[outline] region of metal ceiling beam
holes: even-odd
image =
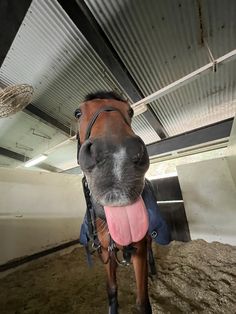
[[[119,84],[127,94],[134,103],[140,100],[144,97],[142,93],[133,78],[130,74],[114,48],[104,32],[91,12],[83,0],[57,0],[65,11],[98,55],[117,80]],[[168,134],[158,119],[153,111],[148,106],[148,110],[144,114],[145,117],[160,137],[161,139],[168,137]]]
[[[204,127],[185,133],[175,136],[169,138],[152,144],[147,145],[148,152],[150,158],[151,157],[162,154],[180,150],[189,147],[202,144],[220,139],[229,137],[232,128],[233,118],[232,118],[213,124]]]
[[[165,139],[169,137],[168,133],[167,133],[162,125],[157,118],[154,112],[151,107],[148,107],[148,110],[142,113],[144,117],[145,117],[152,127],[156,132],[160,138],[161,139]]]
[[[171,152],[194,146],[199,145],[229,137],[231,130],[233,122],[233,118],[232,118],[213,124],[182,134],[157,142],[150,144],[146,146],[150,158],[158,155],[171,153]],[[77,174],[81,173],[81,169],[78,166],[61,172],[64,172],[62,173]]]
[[[34,118],[41,121],[41,122],[46,124],[51,127],[58,129],[61,132],[70,137],[75,135],[75,132],[70,128],[66,126],[57,120],[41,110],[35,106],[31,104],[29,104],[23,111],[28,114]]]
[[[24,163],[25,162],[31,159],[31,158],[28,157],[18,153],[2,147],[0,147],[0,155],[2,155],[9,158],[19,161]],[[58,168],[52,166],[46,163],[41,163],[36,166],[38,168],[52,172],[61,172],[62,170]]]
[[[226,63],[232,61],[236,59],[236,49],[216,59],[202,67],[181,78],[178,80],[170,84],[150,95],[146,97],[132,105],[132,107],[134,110],[140,106],[142,106],[158,99],[193,81],[198,78],[202,75],[207,73],[211,71],[217,71],[217,67]]]
[[[0,51],[0,68],[8,52],[18,30],[32,1],[30,0],[0,0],[0,36],[1,40]]]
[[[17,153],[2,147],[0,147],[0,155],[2,155],[18,161],[25,162],[29,160],[30,159],[29,157],[25,157],[24,155]]]

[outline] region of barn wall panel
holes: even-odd
[[[177,169],[188,221],[190,231],[191,239],[203,239],[210,242],[215,241],[236,245],[236,230],[235,226],[236,216],[236,189],[226,158],[226,157],[178,166]]]
[[[38,252],[72,240],[78,239],[81,224],[85,210],[85,203],[83,195],[80,175],[55,174],[15,169],[0,169],[0,265],[10,260],[24,256],[33,254]]]
[[[234,121],[231,132],[230,136],[229,143],[227,151],[227,155],[226,159],[228,163],[231,174],[234,181],[236,187],[236,119],[234,119]]]

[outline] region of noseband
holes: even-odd
[[[91,132],[92,128],[100,114],[103,112],[115,112],[113,111],[119,112],[125,122],[129,127],[130,125],[130,123],[129,122],[122,112],[118,109],[114,107],[110,106],[103,106],[98,110],[96,111],[89,122],[88,126],[87,127],[85,137],[85,142],[88,138],[89,139]],[[79,134],[77,134],[78,146],[78,153],[81,147],[80,139]]]

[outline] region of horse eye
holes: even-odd
[[[81,110],[80,109],[76,109],[74,114],[77,119],[79,119],[82,114]]]
[[[130,117],[131,118],[132,118],[134,114],[134,111],[131,107],[128,112],[128,113]]]

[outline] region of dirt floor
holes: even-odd
[[[182,313],[236,313],[236,247],[215,243],[210,244],[202,240],[198,240],[187,243],[174,242],[164,247],[158,246],[154,247],[158,271],[157,278],[149,283],[150,291],[150,297],[154,314],[169,313],[177,314]],[[32,262],[23,268],[0,279],[0,314],[21,313],[36,313],[91,314],[107,314],[107,309],[105,283],[105,273],[99,260],[95,258],[95,265],[92,269],[88,268],[83,248],[76,248],[71,252],[64,255],[55,255]],[[135,302],[135,287],[132,267],[123,268],[119,267],[118,274],[120,313],[125,314],[132,313],[132,306]]]

